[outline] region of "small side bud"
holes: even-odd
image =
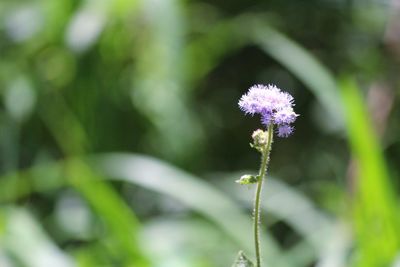
[[[250,175],[244,175],[238,180],[236,180],[236,184],[237,183],[244,185],[250,184],[257,183],[258,179],[258,176]]]
[[[254,267],[254,265],[247,257],[243,252],[244,251],[239,251],[239,252],[236,259],[234,263],[231,267]]]
[[[253,143],[249,145],[251,146],[251,147],[256,149],[261,152],[262,152],[263,148],[267,143],[268,139],[268,132],[260,129],[256,130],[255,130],[252,135]]]

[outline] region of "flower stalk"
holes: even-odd
[[[262,151],[262,159],[258,177],[258,179],[255,196],[254,207],[254,237],[256,257],[256,267],[260,267],[261,265],[260,240],[260,228],[261,220],[260,216],[261,204],[261,194],[263,183],[264,178],[267,172],[270,152],[272,147],[273,135],[273,125],[268,126],[268,140]]]

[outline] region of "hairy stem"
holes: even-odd
[[[268,127],[268,138],[267,143],[262,151],[262,157],[257,186],[255,195],[254,210],[254,236],[256,256],[256,267],[261,267],[260,243],[260,225],[261,221],[260,218],[261,194],[263,182],[265,176],[267,171],[269,159],[269,155],[271,150],[272,145],[273,133],[273,124]]]

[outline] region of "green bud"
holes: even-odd
[[[258,180],[258,176],[250,175],[246,174],[248,175],[243,175],[239,180],[235,180],[237,181],[235,182],[243,185],[257,183]]]

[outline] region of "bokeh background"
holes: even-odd
[[[268,180],[264,188],[262,253],[265,266],[284,267],[343,267],[347,266],[400,267],[400,217],[399,194],[400,127],[399,123],[400,3],[396,0],[223,1],[177,0],[1,0],[0,6],[0,267],[109,267],[113,266],[162,267],[198,267],[231,266],[239,249],[253,258],[251,215],[254,188],[237,185],[234,181],[244,174],[257,172],[260,156],[249,147],[251,132],[261,126],[257,117],[245,117],[236,104],[240,96],[254,83],[273,83],[295,96],[295,110],[299,115],[294,136],[274,141]]]

